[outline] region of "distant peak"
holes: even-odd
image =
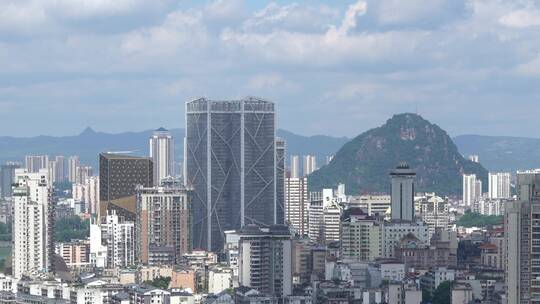
[[[87,127],[81,132],[79,136],[90,135],[97,133],[89,126]]]

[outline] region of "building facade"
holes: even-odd
[[[300,178],[300,157],[297,155],[291,155],[290,162],[290,178]]]
[[[141,185],[145,187],[149,187],[153,186],[153,163],[151,159],[146,157],[141,157],[111,153],[100,153],[100,160],[99,184],[100,206],[97,213],[101,216],[106,216],[108,210],[115,210],[118,215],[133,221],[136,211],[136,204],[135,195],[137,186]]]
[[[494,173],[490,172],[488,177],[489,179],[489,193],[488,197],[491,199],[507,199],[511,197],[511,173]]]
[[[53,214],[54,207],[51,199],[52,193],[52,188],[47,179],[47,169],[42,169],[36,173],[32,173],[28,172],[24,169],[16,169],[16,185],[13,189],[13,232],[12,249],[13,255],[12,260],[13,274],[15,278],[21,278],[25,273],[36,272],[47,272],[51,271],[51,258],[54,253],[53,238],[53,225],[54,221]]]
[[[508,202],[505,213],[505,232],[504,232],[506,244],[506,273],[505,277],[507,289],[508,303],[540,303],[540,265],[540,214],[540,170],[517,172],[517,182],[518,202]]]
[[[123,217],[116,215],[114,210],[104,218],[101,224],[101,234],[102,242],[107,248],[107,260],[106,264],[108,268],[113,268],[117,267],[124,268],[135,265],[135,227],[134,222],[125,220]]]
[[[239,282],[241,286],[248,286],[257,290],[262,293],[276,296],[277,297],[285,297],[292,294],[292,242],[290,233],[287,226],[283,225],[276,225],[269,228],[259,228],[254,225],[248,225],[241,229],[239,247]]]
[[[464,206],[472,206],[482,195],[482,184],[481,180],[479,180],[475,174],[463,174],[463,191],[462,198]]]
[[[285,219],[288,224],[292,226],[299,235],[308,235],[309,201],[308,192],[308,179],[305,177],[301,178],[285,178]]]
[[[303,175],[304,177],[307,176],[317,170],[316,156],[314,155],[304,155],[303,160]]]
[[[416,173],[407,164],[403,163],[390,173],[392,185],[391,202],[391,216],[392,220],[403,221],[413,221],[415,217],[414,210],[415,181]]]
[[[68,178],[69,182],[74,183],[77,181],[77,169],[80,165],[80,161],[79,156],[75,155],[74,156],[70,156],[68,159]]]
[[[280,205],[280,197],[278,185],[279,176],[284,170],[279,167],[276,143],[274,103],[254,98],[229,101],[213,101],[202,98],[186,103],[186,142],[184,159],[185,163],[185,183],[194,188],[193,207],[194,213],[193,238],[195,247],[217,251],[222,249],[224,231],[239,229],[249,223],[265,226],[283,223],[284,211]]]
[[[167,177],[174,176],[175,172],[174,167],[174,141],[171,132],[163,128],[155,130],[149,140],[149,156],[152,158],[154,171],[153,170],[154,182],[155,185],[160,185],[161,180]]]
[[[191,247],[192,239],[191,235],[192,213],[192,202],[191,191],[179,185],[164,185],[157,187],[146,187],[138,186],[137,191],[136,243],[138,261],[144,264],[152,264],[152,256],[154,252],[166,252],[168,248],[172,253],[172,257],[173,263],[179,263],[183,254],[191,252]]]
[[[370,216],[361,209],[359,208],[351,208],[345,210],[341,219],[341,247],[340,245],[342,259],[347,260],[368,262],[373,261],[381,256],[381,246],[380,242],[381,238],[381,223],[376,217]]]
[[[25,167],[27,172],[30,173],[38,173],[41,169],[45,169],[48,167],[49,159],[48,155],[28,155],[26,156],[25,157]]]

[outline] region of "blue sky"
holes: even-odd
[[[540,111],[540,0],[428,0],[280,1],[274,2],[230,0],[205,1],[141,0],[2,0],[0,4],[0,135],[29,136],[42,134],[55,135],[76,134],[88,126],[100,131],[115,132],[184,126],[184,102],[199,96],[220,99],[256,96],[277,102],[279,127],[301,134],[323,134],[352,136],[383,123],[395,113],[418,111],[421,115],[444,128],[452,135],[467,134],[505,135],[539,137],[537,132]]]

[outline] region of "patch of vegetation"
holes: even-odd
[[[459,226],[470,228],[471,227],[484,227],[490,225],[497,225],[502,224],[503,220],[503,216],[494,216],[480,215],[482,214],[472,212],[468,210],[456,223]]]
[[[57,242],[68,242],[74,239],[85,239],[89,237],[90,225],[89,220],[81,220],[81,218],[77,216],[71,216],[73,217],[64,218],[60,219],[55,222],[54,237]]]
[[[151,281],[145,281],[144,283],[155,287],[163,290],[167,290],[169,286],[171,279],[171,277],[158,277]]]

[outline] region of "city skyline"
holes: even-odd
[[[275,102],[279,112],[277,125],[301,134],[336,134],[350,136],[381,123],[394,113],[417,112],[436,121],[454,134],[518,135],[534,136],[534,109],[538,109],[538,55],[540,48],[536,22],[540,9],[534,1],[415,1],[412,5],[397,1],[335,1],[259,3],[236,0],[193,2],[126,0],[118,3],[98,2],[83,6],[68,2],[4,1],[0,9],[7,14],[0,26],[0,39],[5,40],[0,98],[0,128],[7,129],[16,123],[17,113],[24,112],[30,122],[2,134],[18,136],[36,135],[37,125],[41,134],[68,135],[89,125],[108,132],[132,131],[131,121],[136,119],[138,129],[152,129],[162,125],[170,128],[183,125],[183,102],[199,96],[237,98],[248,95],[259,96]],[[355,121],[351,124],[319,124],[319,120]],[[123,119],[122,114],[129,110],[131,118]],[[490,115],[476,115],[488,109]],[[108,105],[106,112],[95,110]],[[205,63],[195,69],[194,62]],[[46,108],[48,115],[41,115]]]

